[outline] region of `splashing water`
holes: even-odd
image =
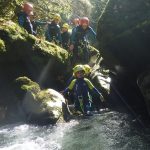
[[[30,125],[18,123],[18,124],[7,125],[0,128],[0,150],[59,150],[150,150],[150,134],[145,134],[142,130],[137,128],[131,124],[130,120],[127,114],[120,113],[116,112],[108,112],[96,115],[88,119],[77,120],[73,120],[68,123],[60,123],[55,126],[43,126],[45,127],[40,126]]]
[[[8,125],[0,128],[0,150],[42,150],[40,149],[47,150],[57,150],[61,149],[61,142],[64,137],[65,132],[70,129],[77,124],[79,123],[75,121],[71,121],[70,123],[63,124],[61,123],[56,126],[43,126],[45,127],[31,125],[23,124],[18,124]]]

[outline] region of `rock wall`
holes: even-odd
[[[33,36],[29,34],[23,29],[18,26],[18,25],[11,21],[6,21],[0,18],[0,92],[0,105],[4,106],[4,107],[9,105],[11,107],[15,106],[17,103],[17,99],[16,94],[14,91],[15,79],[22,76],[26,76],[40,84],[41,87],[49,88],[51,87],[62,90],[63,84],[59,77],[66,75],[64,71],[67,67],[68,57],[68,52],[65,50],[51,43],[44,41]],[[57,84],[61,86],[59,88]]]
[[[97,37],[99,41],[99,46],[101,50],[101,53],[107,62],[114,68],[115,65],[120,65],[129,71],[133,72],[134,74],[138,73],[142,71],[149,66],[150,61],[149,57],[150,53],[149,54],[150,42],[149,43],[150,35],[150,27],[149,29],[150,23],[149,17],[150,15],[150,4],[149,0],[137,0],[133,1],[127,0],[121,1],[123,0],[110,0],[104,12],[99,21],[98,26],[98,31],[97,29],[98,34]]]
[[[142,111],[146,110],[145,103],[144,99],[137,84],[137,80],[138,76],[147,70],[149,70],[150,64],[150,41],[150,0],[133,0],[135,1],[128,0],[109,0],[108,4],[104,12],[100,18],[98,24],[97,33],[97,37],[99,44],[99,48],[102,55],[104,59],[104,65],[108,68],[113,72],[112,77],[112,84],[115,84],[115,86],[121,95],[126,101],[127,105],[131,106],[131,107],[137,114],[137,111],[140,115]]]

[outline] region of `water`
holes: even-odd
[[[68,123],[59,123],[55,126],[43,126],[30,125],[22,123],[7,125],[0,127],[0,150],[150,150],[150,134],[143,132],[142,128],[138,127],[135,127],[129,118],[127,114],[111,111],[113,112],[108,112],[93,116],[88,119],[73,120]]]

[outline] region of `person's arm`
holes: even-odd
[[[60,43],[61,44],[62,44],[62,40],[60,27],[58,25],[57,27],[57,39]]]
[[[73,44],[74,46],[76,39],[76,35],[77,27],[74,27],[72,30],[72,35],[71,33],[70,40],[71,44]]]
[[[43,21],[37,20],[35,21],[35,22],[37,26],[44,26],[48,23]]]
[[[96,32],[92,29],[94,28],[89,27],[89,31],[90,35],[91,35],[95,38],[93,39],[96,39]]]
[[[76,79],[75,79],[73,80],[72,80],[68,87],[63,91],[63,94],[65,94],[70,91],[73,90],[74,86],[76,82]]]
[[[99,95],[101,95],[101,94],[98,89],[94,87],[94,86],[91,82],[91,81],[86,78],[84,79],[88,86],[91,91]]]
[[[24,16],[22,15],[18,17],[18,21],[19,25],[23,27],[24,23],[25,19],[24,21]]]
[[[70,37],[70,51],[73,51],[76,40],[77,27],[75,27],[72,29],[72,33]]]
[[[46,39],[47,41],[51,41],[50,30],[50,26],[49,24],[45,34],[46,35]]]

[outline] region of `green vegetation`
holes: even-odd
[[[0,20],[0,34],[1,32],[0,37],[1,41],[0,42],[1,52],[3,52],[8,53],[7,57],[8,57],[10,53],[10,56],[12,60],[13,56],[13,54],[17,53],[20,57],[26,55],[30,53],[36,53],[34,54],[41,53],[40,55],[42,55],[48,59],[48,58],[53,57],[57,59],[59,60],[57,61],[63,62],[63,63],[67,61],[68,57],[68,52],[59,47],[53,44],[37,38],[33,36],[28,34],[25,30],[19,27],[18,25],[11,21],[8,21]],[[3,53],[0,53],[0,55],[3,55]],[[17,59],[18,58],[13,58],[15,59]]]

